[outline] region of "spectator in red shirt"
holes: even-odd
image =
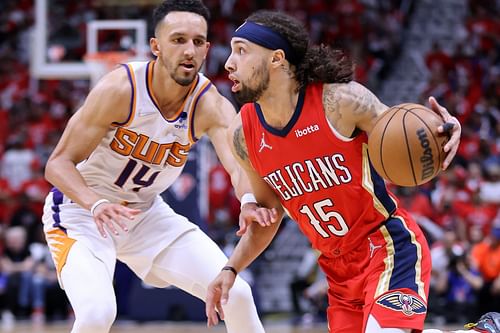
[[[426,55],[425,60],[427,67],[432,71],[443,71],[446,75],[452,70],[453,66],[453,62],[451,57],[446,53],[442,49],[440,45],[437,41],[433,41],[431,51]]]

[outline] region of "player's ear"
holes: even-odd
[[[204,56],[203,59],[206,59],[207,55],[211,45],[210,42],[206,42],[206,51]]]
[[[279,49],[274,51],[273,50],[272,61],[272,65],[276,66],[280,66],[283,62],[285,58],[285,54],[284,54],[283,50]]]
[[[160,54],[160,46],[157,38],[153,37],[151,38],[150,39],[150,47],[151,51],[154,55],[158,57]]]

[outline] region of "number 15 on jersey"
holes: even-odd
[[[334,207],[334,203],[330,198],[313,203],[312,208],[307,205],[303,205],[299,211],[301,213],[307,215],[310,223],[323,238],[328,238],[332,236],[344,236],[349,230],[344,218],[343,218],[341,214],[335,211],[326,211],[324,210],[330,207]]]

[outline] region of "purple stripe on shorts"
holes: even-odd
[[[66,229],[61,226],[61,222],[59,212],[60,214],[60,209],[59,205],[63,203],[63,193],[58,190],[58,189],[54,187],[51,191],[53,194],[53,204],[51,208],[53,212],[52,217],[54,221],[53,227],[59,228],[65,232],[66,232]]]

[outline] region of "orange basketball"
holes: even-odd
[[[377,121],[369,136],[368,143],[369,157],[374,168],[383,178],[397,185],[404,186],[416,186],[427,182],[435,177],[439,173],[446,154],[443,149],[448,139],[447,135],[438,134],[437,129],[443,122],[442,118],[432,110],[422,105],[410,103],[406,103],[390,107]]]

